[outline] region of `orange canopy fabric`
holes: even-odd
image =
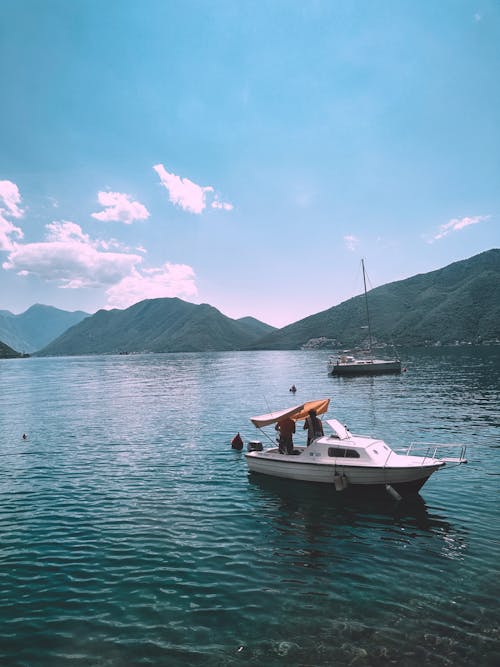
[[[295,421],[298,421],[306,418],[310,410],[312,409],[316,410],[317,415],[325,413],[328,409],[330,399],[319,399],[321,400],[310,401],[297,406],[251,418],[251,422],[257,427],[260,428],[277,422],[286,417],[289,417]]]
[[[326,413],[329,407],[330,399],[321,399],[319,400],[311,401],[304,403],[301,411],[292,415],[292,419],[298,421],[306,419],[310,410],[314,409],[317,415],[320,415]]]

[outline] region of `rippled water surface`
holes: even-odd
[[[274,352],[26,359],[0,361],[0,664],[29,666],[238,665],[497,665],[500,648],[499,582],[500,542],[499,518],[500,446],[498,435],[499,348],[407,351],[404,358],[408,371],[400,376],[349,379],[327,377],[325,352]],[[395,447],[417,440],[468,443],[468,465],[436,473],[413,501],[351,497],[326,487],[248,475],[243,454],[230,449],[230,440],[239,430],[246,441],[260,435],[248,421],[251,416],[323,396],[332,398],[328,416],[338,418],[356,432],[380,436]],[[294,398],[287,391],[292,382],[299,388]]]

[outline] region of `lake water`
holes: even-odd
[[[326,352],[262,352],[23,359],[0,361],[0,665],[42,667],[165,665],[274,665],[299,666],[499,665],[500,627],[500,463],[499,420],[500,348],[410,350],[402,357],[408,370],[400,376],[333,378],[326,375]],[[349,497],[328,487],[248,476],[244,454],[230,449],[230,440],[239,430],[246,442],[259,436],[248,417],[324,396],[332,399],[328,417],[337,417],[354,432],[377,435],[396,448],[415,440],[467,443],[469,464],[436,473],[413,501]],[[293,382],[299,390],[294,398],[287,390]]]

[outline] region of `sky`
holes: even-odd
[[[35,303],[92,313],[102,308],[126,308],[146,298],[171,297],[212,305],[231,318],[251,316],[279,328],[338,304],[362,291],[360,260],[365,258],[370,288],[428,272],[500,245],[500,5],[496,0],[271,0],[0,0],[0,308],[19,315]]]

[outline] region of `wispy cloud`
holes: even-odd
[[[215,198],[211,203],[211,207],[215,209],[220,209],[224,210],[229,211],[233,210],[233,205],[227,202],[222,202]]]
[[[187,178],[183,178],[173,173],[168,172],[162,164],[152,166],[160,178],[162,185],[168,190],[170,202],[186,211],[197,214],[201,214],[207,205],[207,198],[212,200],[210,204],[212,208],[227,210],[233,210],[233,205],[227,202],[222,202],[212,186],[202,186],[198,185]]]
[[[356,236],[352,235],[345,235],[343,238],[345,244],[348,250],[353,251],[355,251],[358,246],[360,241],[359,240]]]
[[[153,167],[159,176],[163,186],[169,191],[169,200],[174,204],[179,206],[184,210],[194,213],[199,214],[206,208],[206,193],[213,192],[213,187],[209,186],[199,186],[187,178],[182,178],[174,174],[167,171],[161,163]]]
[[[459,231],[471,225],[474,225],[487,220],[492,216],[488,215],[478,215],[480,216],[475,216],[451,219],[450,221],[441,225],[438,230],[428,241],[428,243],[432,243],[443,238],[452,232]]]
[[[7,179],[0,182],[0,250],[9,251],[13,248],[14,242],[12,236],[22,239],[24,235],[20,227],[15,226],[9,218],[13,218],[17,219],[23,217],[23,211],[19,206],[21,202],[21,197],[17,185]]]
[[[182,264],[172,264],[167,262],[160,268],[145,269],[141,271],[133,269],[130,274],[107,290],[108,308],[126,308],[144,299],[171,297],[191,298],[197,295],[194,270],[190,266]]]
[[[124,193],[105,191],[98,192],[98,200],[101,205],[106,208],[103,211],[91,214],[93,218],[104,222],[117,221],[130,224],[137,220],[145,220],[150,216],[149,212],[145,206],[139,202],[133,200],[132,196]]]

